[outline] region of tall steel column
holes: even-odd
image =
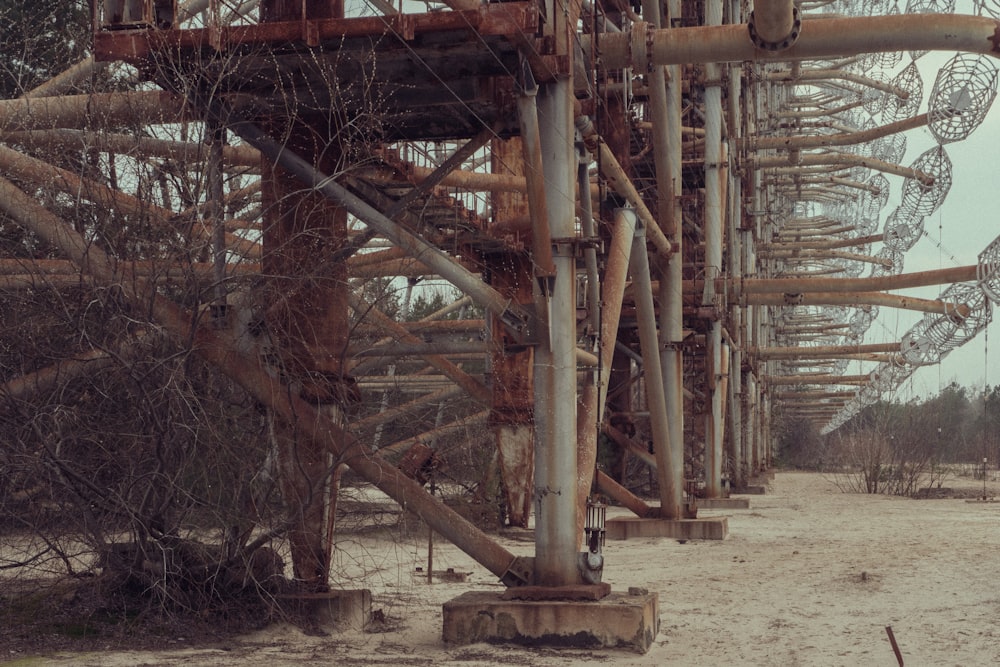
[[[722,70],[718,64],[710,63],[706,65],[705,107],[705,190],[704,223],[705,243],[705,287],[701,304],[713,308],[714,315],[711,321],[706,344],[706,375],[710,406],[705,418],[705,489],[707,498],[718,498],[721,494],[721,486],[723,426],[723,398],[720,388],[722,361],[722,327],[721,314],[717,308],[720,304],[715,289],[715,279],[722,273],[724,208],[722,179],[724,172],[722,142]],[[706,25],[722,25],[722,0],[709,0],[706,4]]]
[[[744,332],[744,310],[738,301],[729,304],[730,334],[735,344],[732,348],[728,387],[729,436],[730,480],[733,487],[738,488],[743,485],[744,432],[743,425],[744,418],[742,397],[744,390],[742,367],[744,349],[747,338]],[[743,244],[751,241],[743,230],[743,178],[738,170],[730,169],[727,228],[729,275],[742,277],[744,269],[744,257]],[[742,71],[742,64],[731,64],[728,68],[729,79],[728,100],[728,124],[730,145],[735,148],[739,146],[746,128],[745,120],[749,115],[744,110]],[[738,0],[729,0],[728,17],[730,22],[739,23],[743,20],[741,9],[742,3]],[[741,156],[737,153],[734,157],[737,161]]]
[[[668,423],[672,475],[667,489],[661,489],[661,501],[660,514],[662,518],[679,519],[683,517],[683,468],[684,454],[683,377],[683,355],[681,345],[683,334],[683,253],[682,216],[680,198],[682,191],[681,177],[682,161],[682,88],[681,67],[673,65],[666,68],[666,114],[668,154],[668,180],[671,190],[670,199],[665,218],[667,225],[666,232],[674,250],[661,277],[659,290],[661,363]],[[670,0],[668,4],[667,23],[682,16],[681,0]]]
[[[575,556],[580,546],[577,542],[577,473],[576,428],[577,397],[576,354],[575,250],[572,241],[575,234],[575,183],[576,161],[574,139],[572,83],[570,78],[560,78],[540,88],[537,101],[546,192],[546,206],[553,243],[553,265],[556,273],[548,294],[542,293],[538,301],[542,322],[535,358],[535,473],[534,496],[536,516],[535,547],[535,584],[549,586],[573,585],[579,581]]]

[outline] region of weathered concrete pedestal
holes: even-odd
[[[607,539],[622,540],[644,537],[663,537],[679,539],[707,539],[722,540],[728,536],[728,517],[714,517],[694,519],[679,519],[675,520],[656,518],[619,517],[608,519],[605,526]]]
[[[321,627],[335,628],[341,630],[364,630],[371,618],[371,592],[367,589],[347,589],[316,593],[281,595],[276,596],[278,603],[287,611],[309,618]]]
[[[659,630],[658,595],[641,589],[633,589],[628,593],[611,593],[601,599],[592,601],[557,599],[544,600],[504,599],[504,594],[493,592],[469,592],[443,604],[443,638],[446,643],[465,644],[480,642],[536,646],[621,649],[644,653],[648,651]]]
[[[699,498],[697,504],[699,509],[712,510],[749,509],[750,503],[748,498],[737,498],[729,497],[727,498]]]

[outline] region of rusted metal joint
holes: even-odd
[[[648,73],[652,71],[652,63],[651,58],[653,42],[653,33],[649,24],[644,22],[636,22],[632,24],[630,39],[628,43],[629,51],[629,61],[635,71],[639,71],[644,73]]]
[[[501,582],[509,588],[529,585],[533,583],[534,575],[534,558],[529,556],[516,556],[507,569],[501,577]]]
[[[799,7],[793,7],[793,18],[791,30],[785,37],[778,41],[768,41],[758,34],[755,21],[754,12],[751,12],[747,25],[750,38],[754,45],[759,49],[774,52],[781,51],[791,47],[797,40],[801,31],[802,22]]]
[[[536,313],[526,311],[526,304],[516,304],[510,303],[506,309],[499,316],[499,320],[506,330],[517,343],[523,345],[531,345],[535,344],[534,337],[538,330],[538,319]]]
[[[582,257],[582,251],[587,248],[592,247],[600,250],[602,241],[598,238],[564,237],[551,239],[553,254],[564,256]]]
[[[704,305],[696,307],[695,318],[711,321],[717,321],[721,319],[718,307],[714,305]]]

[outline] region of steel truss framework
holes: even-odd
[[[870,3],[766,1],[674,0],[634,4],[450,1],[428,13],[373,0],[366,16],[348,16],[338,0],[244,2],[107,0],[93,3],[94,57],[19,99],[0,101],[0,207],[31,231],[62,250],[66,259],[7,263],[0,277],[6,289],[71,286],[80,274],[149,305],[154,322],[235,380],[276,415],[275,439],[282,457],[299,457],[291,488],[328,484],[330,453],[398,501],[510,585],[568,586],[589,580],[580,560],[586,500],[597,489],[644,516],[683,518],[692,486],[708,497],[721,496],[727,479],[737,488],[773,463],[772,416],[778,409],[833,429],[925,363],[934,363],[988,324],[1000,274],[994,242],[972,267],[904,274],[903,258],[947,193],[952,169],[944,144],[963,139],[983,120],[995,93],[1000,27],[985,5],[981,16],[915,14],[863,16]],[[394,457],[472,422],[489,426],[501,468],[511,523],[536,525],[535,557],[519,559],[433,497]],[[111,210],[134,213],[205,248],[198,261],[174,264],[171,256],[121,257],[87,239],[24,192],[31,188],[70,194]],[[187,203],[167,192],[154,201],[33,157],[37,149],[57,145],[98,152],[106,165],[122,159],[201,170],[205,190]],[[424,278],[444,278],[465,296],[420,323],[383,316],[357,284],[386,277],[410,290]],[[360,430],[404,414],[384,396],[391,385],[404,402],[437,402],[460,393],[477,405],[453,423],[397,442],[359,439]],[[296,576],[322,587],[327,581],[327,514],[307,507],[292,540]],[[599,436],[654,469],[659,506],[647,506],[596,465]],[[917,309],[925,317],[897,345],[865,345],[864,334],[881,308]],[[934,83],[922,114],[920,73],[899,61],[926,50],[961,51]],[[104,67],[131,65],[132,91],[73,95],[73,86]],[[265,335],[249,325],[244,306],[264,281],[282,296],[263,315]],[[941,144],[904,166],[905,131],[927,126]],[[195,275],[202,318],[169,297],[171,283]],[[935,301],[899,296],[894,289],[952,283]],[[6,381],[11,396],[51,380],[43,372]],[[360,396],[382,408],[362,419],[349,416]],[[441,319],[471,303],[484,313],[479,319]],[[870,374],[844,375],[847,359],[871,362]],[[902,194],[898,209],[884,211],[890,186]]]

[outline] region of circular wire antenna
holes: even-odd
[[[955,56],[939,71],[928,101],[929,129],[941,145],[965,139],[982,123],[996,95],[998,69],[991,57],[979,54],[962,53]]]

